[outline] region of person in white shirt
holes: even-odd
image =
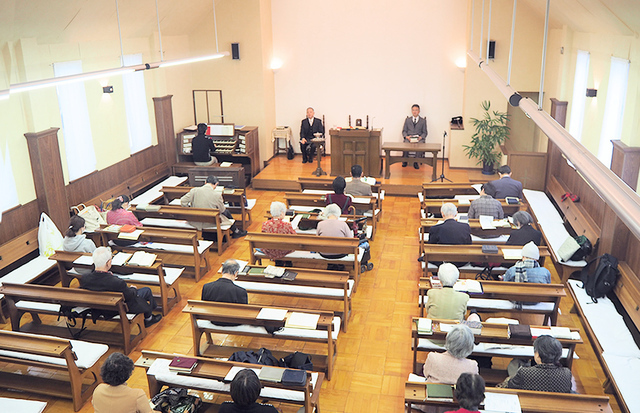
[[[408,116],[405,120],[402,133],[404,142],[411,142],[411,137],[418,138],[418,143],[424,143],[428,134],[427,127],[427,122],[425,117],[419,117],[420,109],[419,105],[415,104],[411,107],[412,116]],[[403,152],[403,157],[425,157],[424,152]],[[419,169],[419,163],[414,162],[414,168]],[[401,166],[405,167],[407,166],[407,162],[403,162]]]

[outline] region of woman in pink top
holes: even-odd
[[[128,211],[130,198],[126,195],[121,195],[112,201],[112,209],[107,212],[107,223],[111,225],[124,225],[128,224],[136,226],[142,226],[142,225],[131,211]]]
[[[473,352],[474,341],[474,337],[470,328],[465,325],[456,325],[451,330],[446,337],[445,347],[447,351],[443,353],[431,352],[428,355],[423,368],[424,375],[428,382],[432,382],[448,384],[455,384],[461,374],[465,373],[478,374],[478,363],[474,360],[465,359]]]

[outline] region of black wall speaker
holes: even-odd
[[[238,60],[240,59],[239,48],[239,43],[233,43],[231,44],[232,54],[232,59],[234,60]]]
[[[489,43],[488,58],[491,59],[495,59],[495,41],[491,41],[490,39]]]

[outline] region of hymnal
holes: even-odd
[[[320,314],[313,314],[296,312],[292,312],[289,316],[284,326],[289,328],[310,329],[316,329],[319,320]]]
[[[424,318],[421,318],[417,319],[417,330],[419,334],[431,334],[433,333],[432,328],[432,320],[430,319]]]
[[[479,281],[470,279],[464,279],[456,282],[453,287],[454,290],[463,292],[472,293],[483,293],[482,285]]]
[[[497,254],[499,251],[497,246],[495,245],[482,245],[481,249],[482,251],[482,253],[489,254]]]
[[[509,324],[509,328],[510,338],[525,339],[530,339],[532,338],[530,326],[528,325],[513,324]]]
[[[261,368],[260,374],[257,377],[261,380],[272,382],[277,382],[275,383],[281,382],[285,369],[274,367],[265,366]]]
[[[435,400],[448,401],[453,399],[453,389],[452,385],[435,383],[426,383],[427,391],[427,399],[431,400]]]
[[[176,372],[192,372],[197,364],[197,359],[193,358],[184,357],[176,356],[169,365],[169,370]]]
[[[282,277],[282,279],[288,281],[294,281],[298,273],[288,270],[287,269]]]
[[[259,313],[256,317],[256,319],[282,321],[285,317],[287,313],[287,309],[278,309],[265,307],[261,309]]]
[[[129,260],[128,264],[132,266],[142,266],[147,267],[152,266],[158,256],[155,254],[147,253],[143,251],[136,251],[133,255]]]

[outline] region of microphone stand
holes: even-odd
[[[430,182],[434,182],[438,181],[443,182],[445,180],[452,183],[453,181],[445,177],[444,170],[445,149],[445,141],[447,136],[447,132],[445,131],[443,135],[442,147],[441,168],[441,172],[440,176],[435,179],[434,179]]]

